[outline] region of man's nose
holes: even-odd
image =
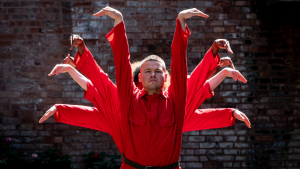
[[[152,71],[151,73],[151,77],[155,77],[155,71]]]

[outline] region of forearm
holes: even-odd
[[[179,19],[182,30],[185,32],[186,28],[186,25],[185,18],[182,18],[184,17],[179,14],[178,16],[178,20]]]
[[[77,71],[77,70],[72,67],[73,68],[70,68],[68,72],[73,79],[86,91],[87,91],[87,85],[88,79]]]
[[[208,80],[209,86],[210,84],[210,89],[212,90],[216,88],[227,76],[226,71],[224,68],[222,71],[221,71],[217,74]]]

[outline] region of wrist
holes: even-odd
[[[214,57],[218,54],[219,50],[219,48],[216,43],[216,42],[215,40],[211,48],[212,49],[212,53]]]
[[[226,68],[222,70],[224,76],[227,77],[228,75],[228,69]]]
[[[184,18],[183,14],[179,13],[178,16],[179,21],[181,22],[185,22],[185,18]]]
[[[114,28],[116,26],[123,21],[123,16],[121,14],[119,17],[115,18]]]

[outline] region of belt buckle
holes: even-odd
[[[145,169],[152,168],[152,166],[146,166]]]

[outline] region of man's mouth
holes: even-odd
[[[156,82],[158,81],[154,79],[150,79],[152,80],[149,80],[149,82]]]

